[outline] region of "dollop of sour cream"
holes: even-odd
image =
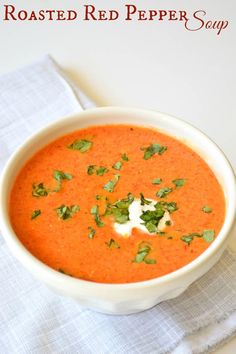
[[[141,205],[141,200],[139,199],[135,199],[131,204],[129,207],[129,221],[123,224],[118,223],[114,223],[114,228],[116,232],[124,237],[128,237],[131,235],[133,227],[134,228],[136,228],[150,235],[154,235],[153,234],[149,232],[143,223],[143,221],[140,217],[144,211],[150,210],[151,211],[155,210],[155,205],[157,201],[150,199],[146,199],[151,202],[149,205],[145,204],[146,205]],[[158,224],[157,230],[159,231],[163,231],[165,229],[166,225],[166,221],[170,221],[172,224],[172,222],[169,211],[165,211],[164,215],[163,216],[160,220]]]

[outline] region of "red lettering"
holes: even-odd
[[[135,14],[137,10],[137,7],[134,5],[125,5],[125,6],[127,10],[127,15],[125,19],[126,20],[130,21],[131,19],[132,21],[131,15]]]
[[[94,16],[95,8],[93,5],[84,5],[85,9],[85,15],[84,20],[89,21],[90,19],[95,20],[96,20],[98,19]]]
[[[23,10],[22,10],[18,12],[18,18],[21,20],[26,20],[27,18],[27,11]]]
[[[176,13],[176,11],[174,10],[170,10],[169,13],[169,20],[173,21],[171,20],[177,20]]]
[[[151,10],[149,11],[150,15],[149,19],[152,21],[154,18],[155,17],[159,14],[158,13],[156,10]]]
[[[76,19],[77,17],[77,13],[73,10],[68,10],[68,16],[67,20],[71,21]]]
[[[184,19],[187,23],[188,19],[187,16],[187,12],[185,11],[179,11],[180,15],[180,19],[178,20],[183,21]]]
[[[15,7],[12,5],[4,5],[5,9],[5,11],[4,20],[8,20],[6,21],[10,20],[9,16],[11,16],[11,19],[16,20],[18,19],[13,15],[15,11]]]
[[[163,20],[163,16],[164,18],[167,14],[167,11],[163,10],[160,10],[159,13],[159,20],[162,21]]]

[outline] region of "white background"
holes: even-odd
[[[63,68],[98,105],[124,105],[157,110],[174,115],[192,123],[208,134],[225,152],[232,164],[236,167],[236,107],[236,69],[236,4],[235,0],[208,0],[200,1],[178,0],[161,1],[155,0],[116,1],[96,0],[68,0],[64,1],[50,0],[39,1],[13,0],[0,3],[0,74],[11,70],[25,64],[46,53],[50,53]],[[120,21],[115,22],[82,21],[68,22],[33,22],[3,21],[3,4],[13,4],[18,9],[74,9],[83,10],[83,4],[94,4],[99,9],[118,9],[121,15]],[[187,31],[181,22],[154,21],[150,22],[133,21],[127,22],[123,20],[124,3],[134,4],[140,9],[164,9],[187,10],[190,15],[196,10],[204,10],[208,13],[203,20],[229,20],[229,26],[218,36],[215,30],[205,29],[194,32]],[[219,354],[232,354],[236,352],[236,338],[217,352]]]

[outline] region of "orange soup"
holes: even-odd
[[[13,227],[20,240],[33,255],[46,264],[58,271],[77,278],[106,283],[126,283],[146,280],[164,275],[176,270],[192,261],[208,248],[219,232],[223,223],[225,214],[225,204],[223,192],[214,174],[202,158],[187,146],[174,138],[152,129],[125,125],[92,126],[72,133],[57,139],[36,153],[24,166],[15,180],[10,199],[10,216]]]

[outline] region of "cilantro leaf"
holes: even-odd
[[[122,224],[127,222],[128,220],[129,222],[129,208],[130,204],[134,201],[134,197],[130,192],[127,196],[127,198],[121,199],[116,202],[113,204],[109,204],[107,207],[107,209],[105,215],[113,215],[115,222]]]
[[[157,178],[153,180],[152,183],[152,184],[156,185],[160,185],[162,183],[162,179],[161,178]]]
[[[146,205],[150,205],[151,203],[152,202],[148,200],[144,198],[144,197],[143,193],[140,193],[140,196],[141,204],[143,207],[146,203]]]
[[[206,207],[205,205],[202,209],[203,212],[207,213],[211,213],[212,212],[212,208],[206,205]]]
[[[149,254],[151,252],[151,248],[150,244],[143,242],[141,242],[138,247],[138,250],[134,260],[132,261],[136,263],[141,263],[143,262],[147,264],[155,264],[156,262],[156,260],[152,259],[148,259],[146,258]]]
[[[129,159],[126,154],[127,153],[123,153],[121,157],[122,157],[122,160],[127,162],[128,160],[129,162]]]
[[[41,215],[41,210],[34,210],[31,216],[31,218],[32,220],[36,218],[40,215]]]
[[[114,189],[118,182],[120,178],[120,175],[119,174],[115,174],[114,179],[115,180],[111,180],[106,183],[103,188],[105,188],[103,189],[111,193],[112,191],[113,193]]]
[[[160,189],[156,194],[159,198],[163,198],[167,196],[168,194],[172,192],[173,189],[168,187],[164,187]]]
[[[95,235],[96,231],[96,230],[89,226],[88,229],[89,230],[88,237],[89,239],[93,239]]]
[[[79,206],[77,205],[65,206],[67,205],[62,204],[61,206],[55,209],[57,214],[59,218],[63,220],[68,220],[66,219],[72,218],[73,215],[80,210]]]
[[[117,170],[120,170],[122,166],[122,162],[120,161],[117,162],[111,167]]]
[[[185,185],[186,181],[186,179],[176,179],[172,181],[175,185],[177,189],[178,188],[179,188]]]
[[[109,171],[106,167],[102,166],[91,165],[89,166],[88,166],[87,170],[87,174],[89,175],[93,175],[95,173],[99,176],[103,176],[105,173]]]
[[[101,219],[99,213],[99,206],[97,205],[93,206],[91,209],[91,213],[94,217],[95,222],[98,227],[103,227],[104,225],[104,224]]]
[[[85,139],[80,139],[82,140],[76,140],[71,144],[68,146],[69,149],[81,151],[79,152],[84,153],[86,152],[92,148],[93,142],[90,141]]]
[[[93,175],[96,170],[95,167],[97,166],[93,165],[89,165],[87,168],[87,174],[89,175]]]
[[[96,173],[98,176],[102,176],[109,171],[106,167],[102,166],[98,167],[97,166]]]
[[[38,183],[40,184],[33,184],[32,187],[33,187],[32,194],[34,197],[40,197],[47,196],[48,194],[48,190],[45,188],[43,183]]]
[[[62,171],[56,170],[53,173],[54,180],[55,179],[58,181],[66,180],[70,180],[74,177],[70,174]]]
[[[146,148],[142,148],[140,149],[144,151],[144,156],[142,157],[146,160],[150,159],[152,156],[156,154],[161,155],[167,150],[167,147],[159,144],[154,143],[152,144]]]
[[[118,243],[113,239],[110,239],[107,243],[106,241],[106,245],[110,248],[113,249],[111,248],[117,249],[121,248],[120,247]]]
[[[203,233],[203,238],[206,242],[211,243],[214,239],[215,234],[214,230],[208,229],[209,230],[204,230]]]

